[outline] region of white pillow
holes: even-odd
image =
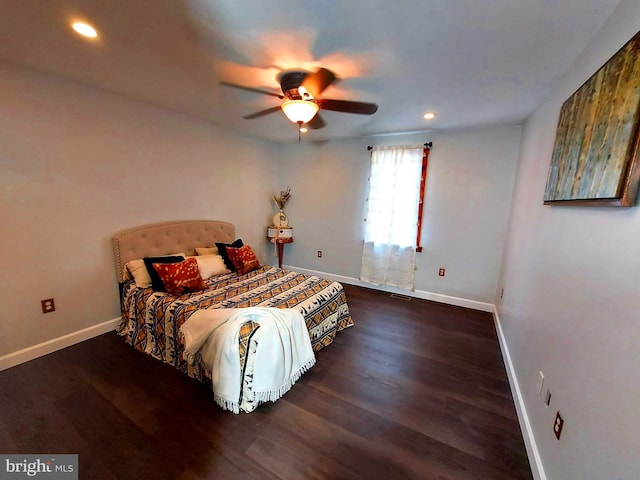
[[[215,255],[219,254],[218,248],[216,247],[195,247],[196,255],[200,256],[209,255]]]
[[[230,273],[220,255],[199,255],[192,257],[186,257],[189,258],[195,258],[198,264],[200,274],[203,279],[207,279],[215,275]]]
[[[137,260],[132,260],[126,263],[124,268],[125,272],[123,276],[126,281],[132,277],[138,288],[146,288],[151,286],[152,282],[143,259],[135,259]],[[185,257],[185,253],[175,253],[177,254],[165,255],[163,256],[180,256]]]
[[[142,288],[150,287],[152,283],[148,272],[143,260],[141,259],[137,259],[129,262],[125,265],[126,270],[130,273],[133,278],[135,282],[137,287]]]

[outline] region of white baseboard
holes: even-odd
[[[494,306],[493,312],[496,329],[512,393],[513,398],[526,449],[534,479],[539,480],[547,480],[546,476],[529,419],[527,413],[523,398],[509,351],[497,311]]]
[[[375,286],[355,278],[315,271],[296,267],[286,266],[287,269],[311,275],[319,276],[343,283],[375,289],[434,301],[493,313],[497,334],[505,365],[525,445],[533,475],[536,480],[547,480],[522,395],[501,324],[498,313],[494,305],[482,302],[423,291],[408,292],[397,288]],[[0,357],[0,371],[4,370],[97,336],[115,329],[120,321],[119,317],[80,330]]]
[[[0,357],[0,371],[4,370],[67,347],[102,334],[114,330],[120,321],[120,317],[95,325],[91,326],[75,332],[53,339],[44,342]]]
[[[395,293],[408,296],[434,301],[451,305],[463,307],[486,312],[493,312],[495,308],[493,304],[457,297],[450,296],[421,290],[413,291],[404,290],[392,287],[378,286],[362,281],[356,278],[338,275],[290,266],[283,266],[284,268],[309,275],[318,276],[343,283],[374,289],[391,293]]]
[[[115,329],[121,319],[117,318],[41,343],[0,357],[0,371],[4,370],[67,347]],[[319,276],[343,283],[375,289],[391,293],[395,293],[457,306],[488,312],[492,312],[495,308],[492,304],[456,297],[422,291],[415,291],[411,292],[391,287],[380,287],[359,280],[355,278],[288,266],[286,268],[306,274]]]
[[[424,291],[409,292],[395,288],[375,286],[355,278],[337,275],[289,266],[285,266],[288,269],[310,275],[315,275],[343,283],[375,289],[392,293],[396,293],[452,305],[459,306],[492,313],[507,374],[517,414],[533,476],[535,480],[547,480],[533,433],[515,371],[497,311],[493,304],[455,297]]]

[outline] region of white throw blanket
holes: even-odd
[[[256,351],[252,393],[255,400],[262,401],[275,401],[288,391],[301,375],[315,364],[315,357],[303,316],[299,311],[292,309],[264,308],[255,308],[201,310],[194,313],[182,326],[180,330],[185,342],[185,358],[190,362],[194,362],[195,356],[199,351],[204,363],[211,373],[215,401],[224,408],[238,414],[242,380],[241,376],[238,339],[241,325],[246,322],[253,321],[259,324],[261,332]]]

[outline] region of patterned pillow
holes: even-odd
[[[249,245],[245,245],[239,248],[227,247],[226,250],[229,257],[239,275],[241,275],[260,268],[261,266],[253,251]]]
[[[161,279],[168,293],[177,296],[181,295],[185,293],[203,290],[207,288],[207,284],[203,281],[198,268],[198,264],[195,258],[188,258],[180,263],[154,263],[153,267],[156,271]]]
[[[223,259],[225,264],[230,271],[235,271],[235,268],[228,255],[226,249],[229,247],[235,248],[239,248],[244,245],[242,239],[236,239],[233,243],[229,244],[222,243],[218,242],[215,242],[215,245],[218,249],[218,253]]]
[[[142,259],[149,275],[149,278],[151,282],[152,289],[155,291],[165,291],[165,288],[161,279],[154,268],[152,264],[159,263],[175,263],[183,261],[185,259],[184,254],[176,254],[176,255],[153,257],[146,257]]]

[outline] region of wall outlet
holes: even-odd
[[[445,275],[445,268],[439,268],[438,273],[439,276],[444,277]]]
[[[556,437],[559,441],[562,432],[564,421],[559,411],[558,411],[555,418],[553,430]]]
[[[537,386],[538,395],[541,395],[542,393],[544,382],[544,375],[542,371],[539,371],[538,374],[538,378],[536,386]]]
[[[322,258],[323,254],[324,253],[320,250],[317,251],[317,256],[318,258]]]
[[[56,311],[55,310],[55,306],[54,299],[50,298],[48,299],[41,300],[42,313],[44,314],[48,313]]]

